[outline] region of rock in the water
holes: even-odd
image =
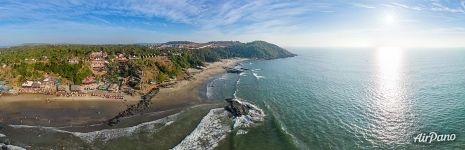
[[[227,106],[225,106],[225,109],[230,112],[233,116],[238,117],[242,116],[243,115],[247,115],[251,109],[256,109],[261,111],[261,109],[259,109],[253,105],[249,103],[240,101],[241,100],[235,99],[226,99],[226,101],[230,104]]]
[[[233,116],[238,117],[244,115],[246,115],[248,110],[248,108],[239,101],[235,99],[226,99],[226,101],[230,104],[224,108],[226,109],[226,110],[230,112]]]
[[[264,120],[264,114],[262,110],[255,106],[249,103],[241,101],[237,99],[225,99],[228,101],[229,105],[225,107],[226,110],[219,108],[210,110],[210,111],[207,115],[203,117],[201,121],[193,131],[183,140],[177,145],[172,150],[179,150],[204,149],[208,150],[213,149],[218,146],[218,142],[225,138],[231,131],[235,129],[239,129],[236,134],[247,134],[247,127],[253,126],[255,122],[259,122]],[[230,117],[229,113],[233,114],[232,121],[233,124],[231,129]]]
[[[240,101],[239,99],[226,99],[229,105],[225,107],[225,110],[229,111],[234,117],[233,116],[233,121],[234,123],[233,128],[247,128],[251,126],[256,122],[260,122],[264,120],[265,115],[263,111],[259,108],[247,102]]]

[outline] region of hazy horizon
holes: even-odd
[[[340,0],[328,2],[324,1],[213,1],[205,0],[197,1],[187,0],[167,1],[159,0],[127,1],[55,0],[48,1],[14,0],[0,1],[0,46],[13,46],[28,43],[43,43],[58,44],[62,43],[83,44],[121,44],[144,43],[161,43],[169,41],[190,41],[197,42],[220,41],[235,41],[248,42],[256,40],[263,40],[284,47],[395,47],[411,48],[413,47],[436,48],[440,47],[451,48],[465,47],[465,1],[439,0],[409,1],[378,1],[358,0],[349,2]]]

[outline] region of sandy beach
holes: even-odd
[[[234,65],[245,60],[246,59],[228,59],[222,61],[209,64],[203,71],[199,73],[194,75],[194,79],[190,81],[184,80],[179,82],[171,88],[162,88],[159,94],[156,95],[152,101],[156,106],[165,105],[174,105],[190,103],[197,103],[201,101],[198,92],[198,87],[204,83],[208,78],[221,73],[225,72],[225,67],[235,66]]]
[[[120,111],[124,110],[127,106],[138,102],[140,96],[125,96],[125,100],[106,99],[98,97],[60,97],[35,94],[25,94],[16,96],[0,96],[0,122],[15,124],[42,125],[55,126],[61,126],[93,124],[101,123],[115,115]],[[156,112],[176,110],[179,111],[186,107],[202,103],[202,100],[199,95],[198,88],[210,77],[225,72],[225,67],[230,67],[243,61],[246,59],[226,59],[221,61],[208,64],[201,72],[194,74],[192,80],[186,80],[178,81],[173,87],[167,88],[162,88],[159,93],[152,100],[151,108],[148,112]],[[170,114],[164,114],[156,118],[165,116]]]

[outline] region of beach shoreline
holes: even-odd
[[[60,97],[37,94],[26,94],[15,96],[0,96],[0,122],[8,124],[23,124],[32,125],[55,126],[67,126],[71,125],[78,126],[86,126],[103,122],[115,115],[129,105],[137,103],[140,99],[140,96],[127,97],[123,100],[109,99],[88,96],[84,97]],[[171,114],[182,110],[187,107],[200,104],[205,103],[199,94],[198,90],[203,83],[213,76],[225,72],[225,68],[234,66],[247,59],[224,59],[218,62],[210,63],[200,72],[193,74],[193,79],[189,80],[181,80],[171,87],[165,88],[161,88],[160,92],[152,99],[152,103],[149,109],[145,113],[149,113],[173,110],[179,110],[166,113],[155,118],[161,118]],[[104,126],[99,128],[105,128]]]

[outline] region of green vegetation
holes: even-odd
[[[14,74],[20,75],[19,81],[22,82],[28,80],[37,80],[43,77],[41,73],[47,72],[45,73],[51,73],[56,74],[62,77],[71,81],[75,84],[81,84],[81,81],[86,77],[92,74],[91,70],[86,66],[81,63],[77,64],[73,64],[53,62],[48,62],[50,63],[35,63],[33,64],[21,63],[18,65],[14,65]]]
[[[126,77],[130,76],[143,68],[152,68],[159,71],[153,77],[159,82],[180,75],[185,68],[191,68],[204,65],[204,62],[214,62],[226,58],[240,57],[247,58],[270,59],[277,58],[290,57],[295,55],[273,44],[262,41],[257,41],[246,43],[222,41],[216,42],[209,42],[209,44],[223,45],[215,48],[187,49],[185,48],[158,48],[154,46],[146,45],[43,45],[30,45],[5,48],[0,48],[0,65],[5,64],[13,69],[10,76],[20,77],[16,80],[20,82],[27,80],[33,80],[40,79],[46,73],[57,75],[76,84],[80,84],[82,80],[87,76],[92,75],[88,61],[90,52],[102,51],[107,52],[110,61],[115,55],[122,53],[128,56],[137,56],[139,59],[132,60],[125,64],[118,64],[117,62],[111,61],[107,66],[107,74],[104,78],[113,81],[117,81],[119,77]],[[166,63],[160,63],[152,59],[148,59],[154,56],[167,56],[170,61]],[[79,63],[75,64],[68,63],[68,59],[75,57],[82,59]],[[196,43],[185,41],[177,41],[173,42],[169,42],[166,44],[194,44]]]
[[[254,58],[273,59],[278,58],[291,57],[296,55],[294,54],[293,54],[286,50],[276,45],[262,41],[254,41],[254,42],[234,44],[230,46],[223,48],[216,48],[214,49],[220,56],[228,58],[233,57]]]

